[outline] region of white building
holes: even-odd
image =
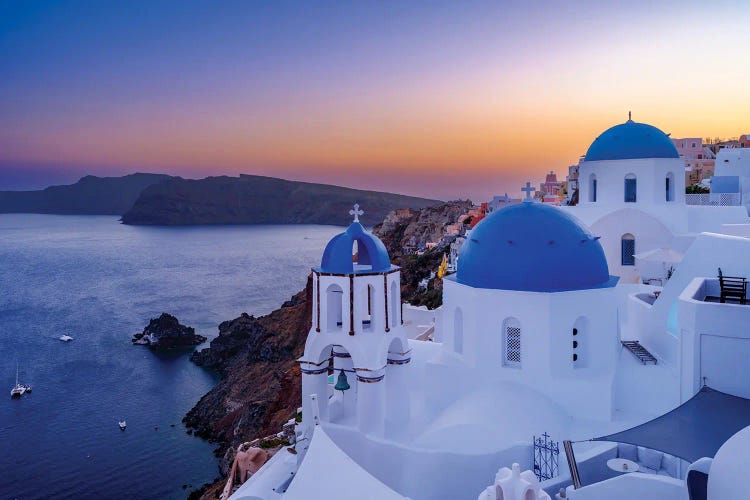
[[[593,141],[579,167],[579,204],[573,207],[564,207],[584,222],[594,234],[600,236],[611,271],[625,282],[637,282],[643,279],[636,266],[635,255],[657,249],[668,247],[683,254],[698,234],[705,231],[750,236],[750,220],[747,212],[737,200],[731,200],[723,205],[712,202],[711,197],[691,199],[691,205],[686,205],[684,163],[668,136],[654,126],[628,121],[607,130]]]
[[[461,249],[458,272],[443,280],[443,306],[435,312],[433,341],[409,340],[400,302],[400,269],[392,265],[384,245],[357,222],[328,243],[319,267],[313,268],[313,301],[311,327],[300,363],[302,374],[302,416],[295,448],[283,449],[231,497],[236,500],[285,498],[546,499],[565,487],[568,499],[688,498],[687,473],[708,475],[708,491],[727,491],[726,475],[750,458],[747,446],[723,459],[718,453],[715,480],[710,457],[696,457],[589,439],[625,430],[651,420],[688,401],[704,387],[750,399],[750,307],[740,301],[722,302],[717,270],[733,276],[750,276],[750,238],[699,232],[702,226],[728,231],[728,225],[748,219],[743,207],[685,206],[682,167],[655,128],[628,122],[602,135],[591,147],[581,167],[582,205],[564,209],[527,201],[495,211],[474,227]],[[662,287],[644,285],[620,255],[636,253],[630,243],[619,245],[630,233],[638,251],[665,246],[664,259],[681,248],[680,261]],[[587,482],[579,488],[568,470],[566,457],[560,454],[558,471],[537,460],[536,435],[556,441],[576,441],[575,459]],[[611,478],[623,463],[640,472]],[[592,231],[575,214],[593,220]],[[717,430],[700,429],[695,433],[715,436]],[[672,441],[691,438],[675,431]]]
[[[715,174],[711,181],[711,194],[721,202],[721,197],[727,198],[727,202],[733,195],[732,202],[736,199],[750,212],[750,148],[724,148],[720,150],[717,155],[715,169]],[[739,195],[735,194],[737,191]]]

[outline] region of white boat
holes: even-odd
[[[123,432],[126,428],[126,424],[127,425],[125,420],[118,422],[119,427]]]
[[[11,393],[11,397],[14,398],[19,398],[27,391],[27,387],[20,384],[19,385],[18,378],[18,364],[17,366],[16,383],[14,387],[12,388]]]
[[[63,335],[59,337],[59,340],[65,342],[69,342],[73,340],[73,337],[72,337],[68,335]]]

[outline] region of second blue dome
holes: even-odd
[[[523,202],[497,211],[480,222],[473,230],[461,249],[456,279],[459,283],[478,288],[543,292],[565,291],[607,287],[617,282],[617,278],[610,277],[605,254],[599,242],[578,219],[560,209],[538,203]]]

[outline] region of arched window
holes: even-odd
[[[366,302],[367,306],[366,313],[363,318],[362,321],[363,330],[376,329],[382,328],[381,325],[375,324],[378,317],[376,310],[376,290],[374,286],[369,283],[366,288]]]
[[[621,241],[621,264],[624,266],[635,266],[635,238],[631,233],[627,233],[622,236]]]
[[[589,191],[588,202],[597,202],[597,180],[595,174],[591,173],[589,177]]]
[[[335,284],[331,284],[326,291],[326,327],[327,331],[332,331],[343,328],[342,310],[343,291],[341,287]]]
[[[625,176],[624,185],[624,202],[630,202],[635,203],[637,200],[637,185],[636,176],[633,174],[629,174]]]
[[[514,318],[507,318],[503,324],[503,365],[516,368],[521,368],[521,324]]]
[[[454,350],[456,353],[463,354],[463,316],[462,312],[460,308],[456,308],[454,315]]]
[[[674,188],[675,190],[674,176],[672,172],[669,172],[665,178],[665,199],[667,202],[671,202],[675,200],[675,195]]]

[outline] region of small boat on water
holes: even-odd
[[[72,337],[68,335],[63,335],[59,337],[59,340],[65,342],[69,342],[73,340],[73,337]]]
[[[19,371],[18,370],[18,366],[17,364],[16,385],[12,388],[11,393],[11,398],[20,398],[27,390],[27,386],[21,385],[18,380]],[[29,389],[30,391],[30,386]]]
[[[127,425],[125,420],[121,421],[118,422],[118,423],[120,430],[124,431],[125,430]]]
[[[28,385],[25,385],[24,388],[26,393],[31,393],[32,391],[32,386]]]

